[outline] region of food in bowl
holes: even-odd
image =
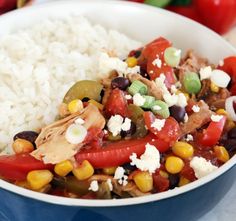
[[[181,58],[181,50],[173,47],[170,41],[160,37],[143,47],[139,45],[131,50],[125,60],[121,60],[113,50],[104,50],[99,57],[99,75],[93,76],[100,79],[73,80],[74,84],[68,88],[62,101],[58,102],[59,108],[56,120],[48,123],[38,131],[22,131],[15,134],[12,146],[15,154],[0,156],[0,174],[2,178],[26,188],[55,195],[77,198],[100,199],[123,198],[141,196],[164,191],[182,186],[208,175],[230,159],[235,153],[235,144],[234,139],[236,135],[234,104],[235,84],[235,73],[236,57],[225,58],[218,66],[209,63],[207,59],[199,57],[192,51],[187,52],[185,56]],[[56,44],[54,50],[66,50],[60,45]]]

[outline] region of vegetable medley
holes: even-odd
[[[188,51],[184,57],[181,56],[181,50],[173,47],[169,41],[161,37],[143,47],[130,52],[126,60],[122,63],[126,68],[125,73],[114,69],[107,77],[97,81],[85,80],[77,82],[68,90],[59,109],[57,120],[51,124],[44,127],[39,131],[24,131],[14,135],[12,148],[16,154],[0,156],[0,176],[4,179],[25,188],[54,195],[76,198],[89,199],[100,199],[123,198],[141,196],[165,191],[188,184],[209,174],[226,162],[236,153],[236,116],[235,112],[236,92],[236,57],[228,57],[219,62],[218,66],[209,63],[207,59],[199,57],[192,51]]]

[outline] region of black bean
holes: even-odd
[[[27,140],[33,144],[34,144],[34,143],[38,136],[38,133],[37,133],[33,131],[23,131],[21,132],[16,134],[13,138],[13,140],[19,139],[18,138]]]
[[[150,76],[148,74],[146,70],[141,68],[140,71],[140,75],[145,78],[149,80],[150,80]]]
[[[228,137],[231,138],[236,138],[236,127],[232,128],[228,133]]]
[[[136,166],[133,166],[129,164],[131,163],[127,163],[121,166],[125,169],[125,173],[127,174],[131,174],[130,173],[137,169]]]
[[[82,99],[82,102],[88,102],[90,99],[91,98],[85,97]]]
[[[180,178],[178,174],[170,174],[169,177],[169,188],[172,189],[173,189],[178,186]]]
[[[226,148],[229,153],[232,153],[236,151],[236,139],[229,139],[225,140],[222,140],[220,143]]]
[[[170,112],[170,115],[175,118],[178,122],[182,122],[184,120],[185,112],[186,114],[185,108],[178,106],[175,105],[169,108]]]
[[[122,138],[123,137],[124,137],[133,135],[136,131],[136,125],[132,122],[131,121],[131,126],[129,130],[128,131],[124,131],[122,129],[120,134]]]
[[[116,77],[118,78],[114,78],[111,83],[112,90],[113,89],[118,88],[122,90],[126,90],[127,88],[130,84],[129,80],[127,78],[121,77]]]

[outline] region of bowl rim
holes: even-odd
[[[232,168],[236,165],[236,155],[230,159],[230,160],[215,171],[208,175],[202,178],[180,188],[177,188],[160,193],[153,194],[145,196],[130,198],[123,199],[99,200],[77,199],[70,198],[50,195],[41,193],[26,189],[20,187],[0,179],[0,188],[4,189],[11,192],[21,196],[53,204],[68,206],[95,207],[108,207],[121,206],[134,205],[152,202],[174,197],[178,195],[182,194],[200,187],[217,178]],[[218,38],[224,45],[229,48],[236,53],[236,49],[225,40],[216,33],[204,26],[194,21],[177,14],[161,9],[146,5],[132,2],[122,1],[112,0],[114,1],[100,0],[93,0],[85,1],[87,0],[75,1],[71,0],[69,1],[63,0],[65,1],[54,2],[50,2],[39,5],[34,5],[30,7],[26,7],[22,9],[15,11],[10,12],[1,16],[0,20],[6,19],[10,17],[14,16],[14,14],[25,13],[32,11],[35,11],[39,9],[43,10],[45,8],[49,7],[53,8],[57,6],[58,7],[63,7],[63,5],[74,4],[82,5],[93,4],[110,4],[115,6],[113,7],[117,7],[121,4],[128,7],[138,7],[141,9],[152,12],[169,15],[177,19],[181,19],[185,22],[189,23],[199,28],[213,36],[214,38]]]

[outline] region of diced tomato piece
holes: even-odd
[[[33,170],[48,169],[52,169],[54,165],[48,164],[44,164],[43,161],[40,161],[36,159],[28,153],[27,153],[22,154],[6,155],[0,156],[0,176],[1,176],[6,179],[11,180],[17,180],[15,181],[25,180],[28,173],[29,172]]]
[[[127,100],[125,98],[124,92],[122,91],[117,88],[113,90],[112,91],[105,106],[105,111],[108,116],[116,115],[120,115],[124,117],[128,116],[127,115],[127,106],[128,108]]]
[[[102,146],[102,142],[104,135],[103,131],[99,128],[90,128],[87,133],[87,135],[84,141],[85,144],[88,144],[94,148],[100,148]]]
[[[155,146],[160,152],[164,152],[169,149],[169,144],[153,135],[154,134],[150,134],[146,136],[146,137],[138,139],[128,140],[124,140],[116,142],[113,143],[113,142],[106,145],[104,147],[100,149],[96,149],[92,148],[87,150],[84,150],[79,152],[75,155],[75,159],[80,163],[84,160],[88,160],[95,168],[101,168],[117,166],[130,162],[130,157],[132,153],[136,153],[138,157],[139,156],[143,154],[146,148],[145,147],[147,143],[148,143]]]
[[[155,121],[157,119],[153,113],[151,112],[144,112],[144,116],[145,124],[150,131],[158,138],[162,140],[163,140],[171,145],[177,141],[180,135],[180,127],[178,123],[174,118],[170,117],[165,120],[165,124],[163,128],[159,131],[154,127],[152,125]]]
[[[169,186],[169,184],[170,184],[168,179],[164,177],[162,177],[159,173],[159,171],[157,171],[157,172],[153,174],[153,178],[154,186],[157,192],[162,192],[168,190]]]
[[[197,179],[195,175],[195,172],[194,171],[190,166],[189,162],[185,162],[185,164],[181,172],[180,171],[180,175],[192,182],[193,181]]]

